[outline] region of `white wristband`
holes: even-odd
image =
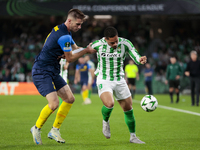
[[[72,51],[72,54],[78,53],[79,52],[85,49],[86,48],[80,48],[78,49],[74,49],[76,50]]]

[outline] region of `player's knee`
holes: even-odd
[[[57,102],[56,100],[55,102],[49,103],[49,108],[52,110],[56,110],[59,106],[59,101]]]
[[[174,90],[174,88],[169,88],[169,92],[173,92]]]
[[[107,108],[113,108],[114,107],[114,103],[112,102],[108,103],[106,105]]]
[[[75,97],[73,95],[69,97],[66,99],[62,101],[64,101],[68,103],[72,103],[70,104],[74,103],[75,99]]]
[[[69,103],[73,103],[75,101],[75,97],[73,96],[69,99]]]

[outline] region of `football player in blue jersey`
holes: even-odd
[[[53,139],[60,143],[65,143],[65,140],[61,137],[59,129],[60,129],[61,125],[66,117],[72,105],[75,100],[74,96],[70,88],[61,76],[59,75],[60,71],[60,65],[59,63],[61,58],[65,58],[69,63],[73,62],[83,55],[87,53],[92,53],[97,52],[91,48],[90,43],[85,49],[77,46],[72,37],[71,31],[76,33],[80,28],[85,19],[84,13],[77,9],[71,9],[68,13],[67,19],[64,23],[54,27],[47,37],[44,44],[43,48],[39,54],[36,58],[32,69],[32,73],[33,81],[40,94],[47,98],[48,104],[42,109],[38,118],[35,125],[31,128],[31,132],[33,136],[33,140],[36,144],[41,145],[42,143],[40,131],[42,127],[50,115],[59,107],[59,102],[58,95],[63,101],[58,110],[56,116],[54,123],[52,128],[48,134],[48,138]]]
[[[91,67],[85,60],[82,56],[80,59],[79,57],[79,62],[76,66],[75,78],[74,79],[74,84],[77,84],[79,81],[81,85],[81,92],[83,100],[83,104],[91,104],[91,101],[89,97],[88,98],[89,94],[89,90],[88,86],[89,74],[88,74],[90,71],[91,75],[93,73]],[[93,82],[94,75],[92,76],[92,80]]]

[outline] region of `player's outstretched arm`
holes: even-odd
[[[80,57],[87,53],[90,53],[91,54],[96,52],[96,50],[91,47],[91,42],[87,47],[80,51],[76,53],[72,53],[72,51],[68,52],[64,52],[65,58],[67,61],[68,62],[70,63],[75,61]]]

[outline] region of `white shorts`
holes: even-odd
[[[131,96],[131,94],[127,84],[125,80],[126,79],[121,79],[121,81],[112,81],[100,79],[97,76],[97,82],[96,82],[98,90],[99,98],[100,96],[103,92],[111,92],[114,96],[116,100],[122,100],[127,98]]]

